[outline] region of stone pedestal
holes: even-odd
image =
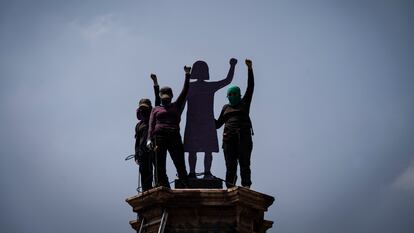
[[[249,233],[256,232],[263,232],[272,227],[273,221],[264,220],[264,213],[274,201],[273,197],[241,187],[235,187],[227,190],[219,189],[170,189],[163,187],[159,187],[126,199],[140,218],[129,222],[134,229],[139,229],[142,218],[147,222],[154,221],[160,218],[165,209],[168,213],[168,218],[166,225],[165,232],[176,233],[202,232],[205,233],[210,232],[214,233],[231,232]],[[147,228],[147,232],[157,232],[157,227]]]
[[[182,183],[178,180],[175,180],[175,184],[174,185],[176,189],[181,189],[185,188],[190,189],[221,189],[223,188],[223,184],[222,180],[215,178],[211,178],[213,179],[188,179],[187,183],[187,187],[184,187]]]

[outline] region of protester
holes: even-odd
[[[142,191],[146,191],[152,188],[153,176],[153,152],[146,147],[149,123],[150,114],[152,109],[152,105],[150,100],[144,98],[139,101],[139,105],[136,111],[136,115],[139,121],[136,125],[135,130],[135,140],[136,138],[135,147],[135,155],[134,157],[136,162],[139,166],[139,171],[141,174]],[[153,81],[154,86],[155,102],[155,106],[160,106],[159,87],[156,75],[151,73],[151,78]]]
[[[219,128],[224,124],[223,137],[223,148],[226,166],[226,186],[229,188],[235,185],[237,177],[236,175],[238,162],[240,166],[241,183],[243,187],[250,188],[251,184],[251,174],[250,165],[251,153],[253,148],[252,137],[253,132],[251,120],[249,116],[254,87],[254,78],[251,60],[246,59],[245,62],[248,69],[248,81],[246,91],[243,97],[241,97],[240,88],[236,86],[229,87],[227,92],[228,104],[224,105],[218,120],[216,120],[216,127]]]
[[[154,108],[151,113],[149,122],[148,139],[147,146],[153,148],[155,153],[156,173],[156,185],[159,186],[170,187],[166,171],[166,155],[168,151],[172,159],[177,171],[179,179],[185,187],[187,184],[187,172],[184,159],[184,150],[179,127],[182,111],[184,107],[186,96],[188,92],[191,67],[185,67],[185,79],[184,86],[179,96],[174,103],[172,102],[173,94],[171,87],[164,87],[160,89],[159,94],[161,101],[161,105]]]

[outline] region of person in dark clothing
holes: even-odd
[[[229,104],[224,105],[219,117],[216,121],[216,128],[220,128],[224,123],[223,138],[223,145],[222,145],[225,158],[226,168],[226,186],[229,188],[235,185],[237,177],[237,165],[240,164],[240,169],[241,183],[243,187],[250,188],[251,184],[251,179],[250,160],[253,147],[252,138],[253,133],[251,120],[249,116],[254,87],[254,78],[251,60],[246,59],[245,62],[248,68],[248,83],[246,91],[243,97],[241,97],[240,88],[236,86],[230,87],[227,92],[227,97],[229,101]]]
[[[135,130],[135,140],[136,138],[135,147],[135,161],[139,166],[139,171],[141,174],[142,191],[146,191],[152,188],[153,176],[153,151],[149,150],[146,146],[149,125],[149,121],[150,115],[152,109],[151,100],[143,98],[139,102],[139,106],[136,112],[139,121],[136,125]],[[160,106],[159,87],[156,75],[151,73],[151,78],[154,84],[155,106]]]
[[[179,179],[185,187],[187,183],[187,172],[184,157],[184,149],[181,137],[179,123],[180,125],[181,117],[189,87],[190,73],[191,68],[185,66],[185,80],[183,89],[176,101],[172,103],[173,93],[170,87],[165,87],[161,88],[159,93],[161,100],[161,106],[157,106],[152,110],[149,122],[148,139],[147,146],[154,148],[155,153],[156,173],[156,185],[159,186],[170,187],[166,171],[166,155],[168,151],[172,159],[177,171]]]

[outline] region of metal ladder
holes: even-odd
[[[148,223],[145,223],[145,219],[143,218],[141,222],[140,228],[138,233],[144,233],[148,227],[159,223],[160,224],[159,226],[158,233],[164,233],[165,226],[168,218],[168,214],[166,210],[164,210],[162,215],[161,219],[158,219]]]

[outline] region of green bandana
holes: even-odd
[[[236,86],[232,86],[228,88],[227,93],[227,97],[231,106],[233,106],[237,105],[241,101],[240,88]]]

